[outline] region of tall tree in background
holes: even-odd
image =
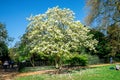
[[[111,54],[109,55],[114,56],[115,56],[115,54],[119,52],[119,47],[120,47],[119,42],[120,34],[119,36],[120,32],[120,29],[119,31],[120,25],[119,27],[120,23],[120,0],[86,0],[86,6],[88,9],[88,14],[85,19],[86,25],[99,28],[99,29],[103,31],[104,29],[104,32],[107,34],[105,34],[108,38],[110,42],[109,44],[111,45],[112,51],[111,49]]]
[[[120,22],[120,0],[86,0],[86,6],[88,10],[88,15],[87,15],[85,20],[86,24],[87,25],[91,26],[89,25],[95,25],[95,23],[97,27],[102,27],[104,29],[108,29],[105,27],[107,27],[112,24],[119,22]]]
[[[110,26],[109,26],[107,30],[109,42],[112,49],[111,54],[109,55],[114,56],[116,56],[114,55],[120,54],[120,25],[118,24],[114,24]]]
[[[89,33],[94,35],[94,37],[92,37],[98,41],[98,45],[96,47],[96,51],[98,52],[96,52],[100,59],[104,59],[106,61],[107,60],[109,56],[108,56],[111,51],[111,47],[110,47],[108,38],[101,32],[100,31],[95,29],[91,29],[90,31],[91,32]],[[92,53],[91,51],[92,55],[94,52]]]
[[[1,56],[2,60],[8,58],[8,49],[7,45],[8,39],[8,34],[6,28],[4,24],[0,23],[0,58]]]
[[[8,36],[6,28],[4,24],[0,23],[0,42],[6,42],[6,40]]]

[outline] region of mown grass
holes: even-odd
[[[17,77],[13,80],[120,80],[120,76],[119,78],[120,74],[120,71],[118,71],[112,68],[116,66],[115,65],[111,65],[109,66],[97,67],[93,68],[89,68],[84,70],[82,69],[76,70],[72,70],[72,72],[63,74],[43,74],[39,75],[41,74],[36,75],[21,77]]]

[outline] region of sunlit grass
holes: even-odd
[[[110,69],[110,67],[115,67],[115,65],[109,65],[111,66],[106,66],[93,68],[89,68],[84,70],[82,69],[78,70],[74,70],[70,73],[62,74],[44,74],[38,75],[40,74],[36,75],[22,77],[16,77],[15,80],[120,80],[119,74],[120,76],[120,71],[118,71],[114,69]]]

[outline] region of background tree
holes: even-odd
[[[105,43],[111,46],[108,47],[111,47],[111,51],[109,55],[114,56],[119,53],[119,46],[120,48],[119,41],[119,37],[120,29],[119,31],[120,25],[119,27],[120,23],[120,0],[86,0],[86,6],[88,9],[88,14],[85,19],[86,25],[89,25],[90,26],[99,28],[102,32],[103,30],[103,32],[108,39],[109,42],[110,40],[110,43]]]
[[[120,1],[118,0],[86,0],[86,6],[88,10],[88,14],[85,19],[86,25],[89,25],[89,27],[92,23],[92,26],[96,24],[96,27],[102,27],[104,29],[108,29],[105,27],[109,27],[108,26],[117,22],[120,22]]]
[[[112,49],[111,54],[110,55],[115,57],[116,55],[120,53],[120,25],[118,24],[114,24],[110,26],[109,26],[107,31],[110,45]]]
[[[9,49],[9,55],[10,59],[16,62],[20,61],[19,60],[19,58],[18,49],[14,47],[10,48]]]
[[[79,21],[75,21],[74,18],[74,14],[71,10],[67,9],[61,9],[58,7],[53,7],[55,8],[48,9],[46,13],[44,14],[40,14],[35,16],[31,16],[28,20],[29,20],[29,24],[27,28],[26,35],[26,37],[29,42],[26,46],[28,47],[30,51],[29,55],[31,55],[31,56],[36,53],[41,55],[52,56],[53,56],[55,63],[56,67],[62,66],[61,65],[62,63],[64,59],[65,59],[71,55],[70,52],[73,48],[76,51],[78,47],[83,47],[83,46],[90,49],[91,50],[95,50],[95,46],[97,43],[98,42],[94,39],[92,39],[93,35],[91,34],[88,35],[88,34],[90,30],[86,27],[83,26]]]
[[[30,47],[26,45],[30,44],[30,43],[26,36],[27,36],[27,33],[23,34],[23,36],[21,37],[21,41],[19,42],[17,47],[17,51],[19,55],[19,61],[22,62],[20,61],[30,60],[31,63],[33,67],[34,65],[35,67],[34,63],[34,55],[30,55],[29,52],[30,54]]]
[[[97,50],[96,54],[100,59],[104,59],[105,62],[108,62],[111,50],[111,46],[110,45],[109,40],[103,33],[98,30],[94,29],[92,29],[89,31],[91,32],[89,33],[94,35],[94,37],[92,37],[98,41],[98,45],[96,47],[96,52]],[[92,55],[95,55],[94,52],[91,52]]]
[[[4,24],[0,23],[0,56],[3,62],[5,59],[8,59],[8,49],[7,45],[8,39],[8,34],[6,28]]]

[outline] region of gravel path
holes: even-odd
[[[44,70],[40,71],[30,72],[21,73],[14,71],[5,71],[1,69],[0,70],[0,80],[13,80],[14,77],[19,76],[17,77],[26,76],[38,74],[41,74],[53,72],[56,70]]]
[[[17,72],[13,71],[15,72],[11,71],[6,71],[6,72],[2,69],[0,69],[0,80],[13,80],[11,79],[19,73]]]

